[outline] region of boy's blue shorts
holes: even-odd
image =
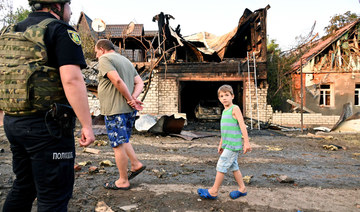
[[[109,116],[105,116],[105,124],[110,142],[111,147],[116,147],[121,144],[124,143],[128,143],[131,136],[133,126],[135,121],[136,113],[138,111],[134,111],[130,113],[129,113],[113,115]]]
[[[219,172],[223,173],[227,173],[227,171],[231,171],[233,172],[239,170],[238,162],[237,162],[239,151],[233,151],[226,149],[224,149],[217,163],[217,168],[215,169]]]

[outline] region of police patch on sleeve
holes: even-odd
[[[68,29],[67,31],[70,37],[70,38],[75,44],[80,45],[81,45],[81,40],[79,35],[76,31],[70,30]]]

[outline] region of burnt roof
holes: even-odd
[[[360,23],[360,19],[358,20],[353,22],[339,29],[332,34],[327,38],[325,40],[321,40],[317,41],[315,45],[311,43],[308,45],[314,45],[312,48],[311,48],[301,57],[303,66],[306,63],[310,60],[322,52],[328,47],[335,42],[342,36],[346,33],[353,27]],[[300,69],[300,58],[299,60],[295,62],[292,66],[292,71],[296,71]]]

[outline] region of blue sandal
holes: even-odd
[[[205,199],[209,199],[213,200],[217,199],[217,196],[211,196],[208,190],[209,189],[198,189],[197,191],[199,196]]]
[[[232,199],[236,199],[242,196],[246,196],[247,194],[247,192],[245,192],[243,193],[237,190],[230,192],[230,196]]]

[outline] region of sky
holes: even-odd
[[[72,0],[71,4],[72,12],[71,22],[77,24],[81,11],[88,15],[91,19],[100,18],[107,24],[127,24],[131,22],[138,24],[144,24],[144,30],[157,30],[157,23],[152,21],[152,17],[161,12],[172,15],[175,19],[170,19],[170,26],[174,29],[180,24],[181,30],[181,34],[185,36],[205,31],[219,36],[228,33],[236,27],[245,9],[247,8],[254,12],[256,9],[264,8],[269,4],[271,8],[267,12],[267,33],[269,39],[275,39],[283,51],[290,49],[297,45],[296,36],[306,36],[310,31],[316,21],[314,32],[322,36],[324,35],[324,29],[329,23],[331,17],[339,14],[343,14],[348,11],[360,15],[360,0],[184,0],[180,1],[162,0],[132,0],[128,1],[118,0]],[[27,8],[28,0],[13,0],[14,8],[22,7]]]

